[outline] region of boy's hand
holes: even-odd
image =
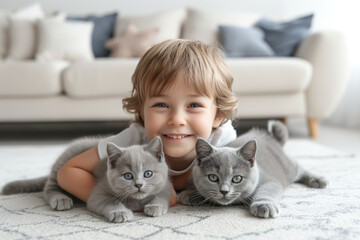
[[[173,206],[175,206],[178,202],[179,204],[176,192],[173,185],[172,186],[172,196],[169,203],[170,207]]]

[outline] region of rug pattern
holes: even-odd
[[[330,184],[326,189],[311,189],[299,184],[294,184],[286,190],[281,200],[281,208],[280,215],[274,219],[259,219],[252,216],[247,209],[239,207],[190,207],[179,205],[172,207],[166,215],[156,218],[148,217],[141,213],[134,213],[134,220],[128,223],[109,223],[104,219],[88,211],[83,203],[76,203],[75,208],[69,211],[52,211],[44,200],[41,193],[22,194],[9,196],[0,195],[0,239],[135,239],[222,239],[226,240],[235,239],[360,239],[360,173],[360,156],[340,152],[323,146],[307,140],[291,140],[286,144],[285,149],[288,154],[299,161],[304,167],[324,176],[329,180]],[[45,175],[51,166],[52,160],[67,146],[64,144],[43,146],[39,145],[35,146],[26,145],[16,146],[0,146],[0,187],[10,180],[29,178]]]

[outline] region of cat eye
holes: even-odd
[[[242,176],[238,175],[236,177],[235,175],[232,179],[232,182],[235,183],[240,183],[242,180]]]
[[[217,175],[213,174],[209,174],[208,177],[208,179],[212,182],[217,182],[219,179]]]
[[[126,173],[125,172],[124,177],[126,180],[130,180],[133,179],[133,175],[130,173]]]
[[[146,178],[150,178],[153,174],[153,172],[149,170],[148,170],[144,172],[144,177]]]

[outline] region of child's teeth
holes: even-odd
[[[170,137],[176,139],[184,138],[186,136],[184,135],[167,135]]]

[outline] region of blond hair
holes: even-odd
[[[130,97],[123,99],[123,107],[127,112],[135,114],[135,118],[134,122],[144,123],[140,115],[144,103],[147,98],[160,94],[172,85],[178,77],[189,87],[194,88],[199,94],[214,98],[217,106],[217,113],[224,118],[224,122],[233,117],[237,109],[237,99],[232,90],[232,86],[233,78],[226,65],[223,58],[223,53],[219,48],[210,46],[198,41],[192,41],[180,39],[171,39],[157,44],[150,48],[140,60],[132,77],[133,89]]]

